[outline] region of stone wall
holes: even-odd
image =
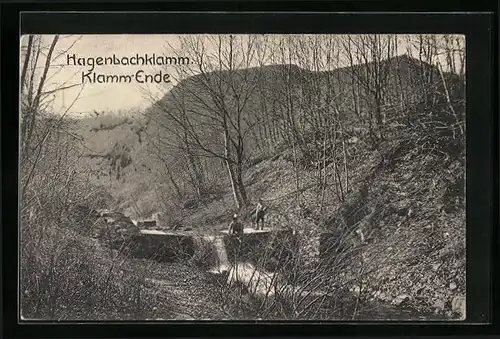
[[[132,243],[129,254],[134,257],[154,260],[163,262],[186,261],[194,255],[196,248],[196,243],[192,235],[177,233],[169,233],[156,231],[140,230],[142,231],[131,239]]]
[[[137,221],[137,227],[141,228],[142,229],[149,229],[156,228],[157,226],[157,221],[155,220],[141,220]]]
[[[224,239],[229,259],[232,263],[237,262],[250,262],[260,267],[269,271],[274,271],[288,264],[290,264],[298,250],[297,238],[291,230],[275,230],[271,231],[264,231],[244,233],[240,238],[228,235]]]
[[[239,238],[222,233],[220,237],[202,236],[186,232],[173,231],[169,232],[143,229],[126,237],[115,237],[112,247],[126,249],[125,253],[132,257],[167,262],[184,261],[197,258],[197,256],[202,255],[198,261],[208,263],[214,261],[213,266],[217,260],[217,252],[215,238],[222,237],[222,241],[227,253],[228,260],[232,265],[236,262],[251,262],[265,270],[274,271],[290,264],[298,251],[297,238],[291,230],[256,231],[248,231]],[[207,240],[213,238],[213,242]]]

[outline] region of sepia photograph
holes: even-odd
[[[96,321],[172,321],[185,320],[242,321],[466,321],[466,235],[465,168],[466,154],[466,36],[446,34],[194,34],[106,35],[21,35],[19,117],[19,307],[21,320]]]

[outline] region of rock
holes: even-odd
[[[397,296],[395,299],[393,299],[391,303],[394,305],[398,306],[401,305],[406,302],[410,300],[410,296],[405,294]]]
[[[121,213],[107,210],[103,210],[105,211],[100,211],[102,218],[107,221],[104,225],[99,225],[95,231],[97,239],[105,240],[108,244],[112,244],[118,246],[124,241],[128,241],[129,238],[132,237],[140,232],[139,228],[135,225],[129,217],[127,217]]]
[[[452,298],[451,305],[451,309],[453,313],[456,313],[463,317],[465,317],[466,313],[466,298],[463,296],[456,296]]]
[[[438,299],[434,302],[433,307],[440,311],[442,311],[445,307],[445,301],[441,299]]]
[[[450,290],[455,290],[457,287],[456,283],[452,282],[449,286]]]
[[[381,300],[382,300],[386,302],[391,302],[392,300],[392,296],[384,293],[383,292],[381,296]]]
[[[355,295],[357,296],[361,294],[360,293],[361,291],[359,286],[355,285],[356,286],[352,286],[349,290],[351,292]]]
[[[378,299],[382,301],[390,301],[390,297],[387,296],[387,294],[381,291],[377,291],[376,293],[375,291],[374,298]]]

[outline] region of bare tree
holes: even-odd
[[[219,36],[206,38],[196,37],[181,38],[182,48],[178,53],[189,57],[196,68],[178,67],[179,85],[169,93],[174,105],[169,107],[163,106],[160,101],[155,104],[164,117],[158,121],[165,127],[167,122],[178,128],[176,145],[183,150],[190,160],[190,165],[193,169],[199,167],[197,163],[198,159],[204,157],[219,159],[223,161],[230,181],[235,202],[238,208],[242,208],[250,204],[243,180],[244,165],[248,156],[247,151],[247,144],[253,123],[246,119],[248,103],[258,83],[257,78],[251,67],[255,59],[255,37],[244,38],[232,36]]]
[[[383,131],[385,123],[387,119],[384,112],[386,93],[390,84],[390,76],[392,69],[389,59],[396,55],[396,46],[394,38],[390,35],[368,35],[350,36],[350,35],[342,39],[345,54],[350,64],[349,72],[356,87],[361,88],[364,94],[363,96],[367,101],[365,106],[366,108],[369,135],[373,142],[374,146],[378,145],[379,139],[384,138]],[[359,112],[358,102],[355,94],[355,102],[356,112]]]

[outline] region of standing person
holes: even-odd
[[[263,230],[264,226],[264,220],[267,208],[268,207],[263,206],[263,202],[262,198],[260,198],[256,207],[255,214],[255,219],[256,229],[259,229],[259,222],[261,223],[261,227],[260,229]]]
[[[229,234],[232,235],[232,234],[241,235],[244,233],[243,225],[238,219],[238,215],[236,214],[233,215],[233,219],[231,222],[229,226]]]

